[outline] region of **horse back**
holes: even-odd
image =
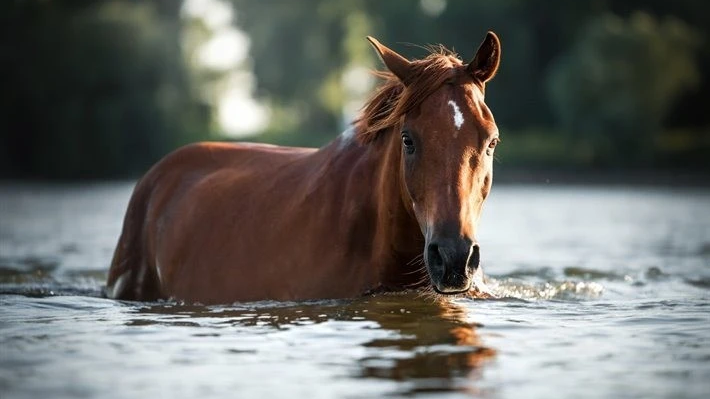
[[[256,201],[264,202],[265,196],[282,185],[281,181],[296,173],[302,160],[315,150],[246,143],[198,143],[183,147],[169,154],[151,168],[137,184],[130,199],[119,241],[114,254],[107,282],[107,295],[112,298],[130,300],[153,300],[166,297],[165,280],[181,270],[174,267],[159,267],[160,258],[169,258],[169,263],[180,263],[181,258],[187,258],[191,254],[182,254],[182,247],[170,243],[185,241],[187,230],[197,240],[203,240],[207,246],[215,244],[215,235],[228,233],[224,231],[211,231],[208,224],[199,225],[194,222],[202,217],[218,218],[213,213],[215,209],[230,209]]]

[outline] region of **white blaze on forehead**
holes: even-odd
[[[462,114],[457,104],[457,103],[452,100],[449,100],[448,103],[453,109],[453,114],[454,126],[455,124],[457,130],[459,130],[463,124],[464,123],[464,119]]]

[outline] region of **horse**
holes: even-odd
[[[108,298],[144,301],[173,299],[190,303],[221,304],[243,301],[351,298],[378,292],[425,290],[436,296],[486,294],[480,259],[480,246],[475,236],[483,205],[491,189],[494,149],[501,139],[494,118],[484,99],[486,84],[498,71],[502,49],[497,34],[488,31],[470,63],[464,64],[454,53],[441,46],[422,59],[409,60],[370,36],[366,37],[387,69],[374,73],[383,80],[348,129],[320,149],[284,147],[266,144],[205,142],[183,146],[161,159],[137,182],[128,206],[105,286]]]

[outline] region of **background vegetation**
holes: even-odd
[[[476,1],[456,0],[341,0],[230,0],[236,11],[235,25],[250,38],[249,61],[241,68],[254,72],[257,98],[270,107],[270,122],[255,140],[302,145],[321,145],[334,137],[347,123],[372,88],[362,68],[381,67],[363,37],[369,33],[409,57],[424,57],[425,50],[404,43],[429,44],[442,43],[458,51],[463,59],[471,58],[486,30],[494,29],[503,41],[503,60],[498,77],[490,84],[487,99],[504,137],[498,154],[499,170],[531,169],[630,172],[639,170],[710,171],[710,45],[710,2],[691,0]],[[195,21],[181,14],[182,0],[15,0],[0,2],[0,79],[0,178],[95,178],[137,176],[164,154],[184,143],[207,139],[224,139],[215,120],[214,103],[205,98],[205,88],[215,84],[225,71],[197,70],[190,60],[194,49],[184,36],[196,29]]]

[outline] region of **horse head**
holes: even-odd
[[[361,141],[367,142],[387,131],[393,148],[400,152],[398,173],[403,201],[418,224],[425,239],[423,255],[432,287],[441,294],[455,294],[468,291],[480,262],[480,249],[476,235],[483,204],[491,189],[494,151],[499,141],[499,133],[492,114],[484,99],[486,83],[496,74],[500,60],[500,41],[494,33],[489,31],[471,62],[465,64],[451,53],[442,49],[421,60],[410,61],[372,38],[368,37],[390,73],[385,73],[391,82],[379,91],[383,102],[391,102],[385,107],[388,112],[370,115],[372,120],[360,134]],[[370,111],[383,106],[375,101]],[[383,96],[387,90],[391,91],[390,95]]]

